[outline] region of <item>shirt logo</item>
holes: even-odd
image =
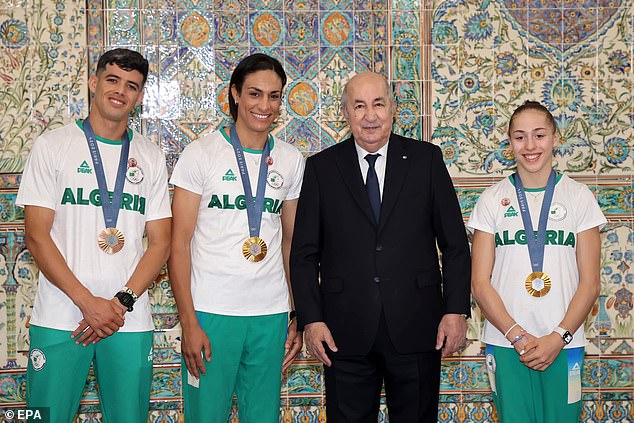
[[[575,248],[576,242],[575,234],[571,232],[566,232],[563,230],[547,230],[546,233],[545,245],[567,246]],[[495,234],[495,244],[496,248],[501,246],[512,245],[526,245],[526,232],[522,229],[513,233],[507,230],[502,231]],[[536,232],[533,232],[533,236],[536,237]]]
[[[244,194],[233,197],[228,194],[213,194],[208,204],[208,208],[214,208],[226,210],[236,209],[237,210],[245,210],[247,203],[246,197]],[[282,200],[265,197],[263,203],[263,212],[266,212],[274,214],[280,214],[284,201]]]
[[[231,169],[229,169],[222,178],[222,181],[237,181],[237,178]]]
[[[275,189],[278,189],[282,187],[284,183],[284,179],[280,173],[274,170],[270,170],[267,176],[267,182],[269,186]]]
[[[506,211],[504,214],[504,217],[507,218],[512,217],[516,217],[518,216],[518,212],[515,210],[513,206],[510,206]]]
[[[559,221],[564,220],[567,214],[567,210],[563,204],[559,203],[553,203],[551,206],[549,215],[549,219],[556,221]]]
[[[92,174],[92,170],[86,161],[84,160],[81,164],[77,169],[77,173],[86,174]]]
[[[101,207],[101,197],[99,189],[94,189],[89,192],[83,188],[79,187],[75,189],[68,187],[64,191],[61,200],[61,205],[69,204],[74,205],[91,205],[97,207]],[[146,198],[137,194],[131,194],[123,192],[122,195],[120,209],[125,210],[135,211],[145,216]],[[112,201],[113,196],[113,192],[108,192],[110,201]]]

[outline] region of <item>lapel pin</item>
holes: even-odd
[[[404,159],[407,159],[407,155],[403,155],[402,158],[402,159],[406,160]]]

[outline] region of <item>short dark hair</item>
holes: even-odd
[[[139,72],[143,75],[143,85],[146,82],[149,69],[149,63],[141,54],[135,51],[123,48],[118,48],[108,51],[101,56],[98,61],[96,73],[99,74],[105,70],[107,65],[114,64],[126,71],[131,71],[135,70]]]
[[[272,70],[279,76],[282,82],[282,87],[284,87],[287,81],[286,74],[280,62],[274,58],[262,53],[255,53],[244,58],[237,66],[231,75],[229,87],[229,107],[232,118],[237,121],[237,105],[231,91],[231,87],[235,86],[238,92],[241,93],[243,84],[246,76],[252,73],[263,70]]]
[[[532,110],[540,112],[544,114],[552,125],[553,127],[553,133],[558,131],[556,122],[552,114],[545,106],[540,103],[536,101],[527,100],[513,112],[509,121],[508,130],[508,134],[509,138],[511,133],[511,128],[514,120],[517,115],[526,110]]]

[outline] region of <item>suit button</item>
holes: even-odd
[[[373,282],[378,284],[379,282],[380,284],[381,279],[380,281],[380,277],[376,276],[373,278]]]
[[[383,251],[383,245],[379,243],[379,244],[376,245],[375,251],[378,252],[379,252]]]

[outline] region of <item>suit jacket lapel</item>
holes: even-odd
[[[390,140],[388,147],[387,160],[383,192],[379,230],[385,225],[396,203],[407,174],[409,163],[406,146],[401,138],[392,134]]]
[[[352,197],[357,203],[363,212],[370,221],[374,224],[374,217],[363,180],[358,162],[358,157],[353,138],[345,140],[341,150],[341,154],[337,155],[337,166],[342,176],[344,183],[347,187]]]

